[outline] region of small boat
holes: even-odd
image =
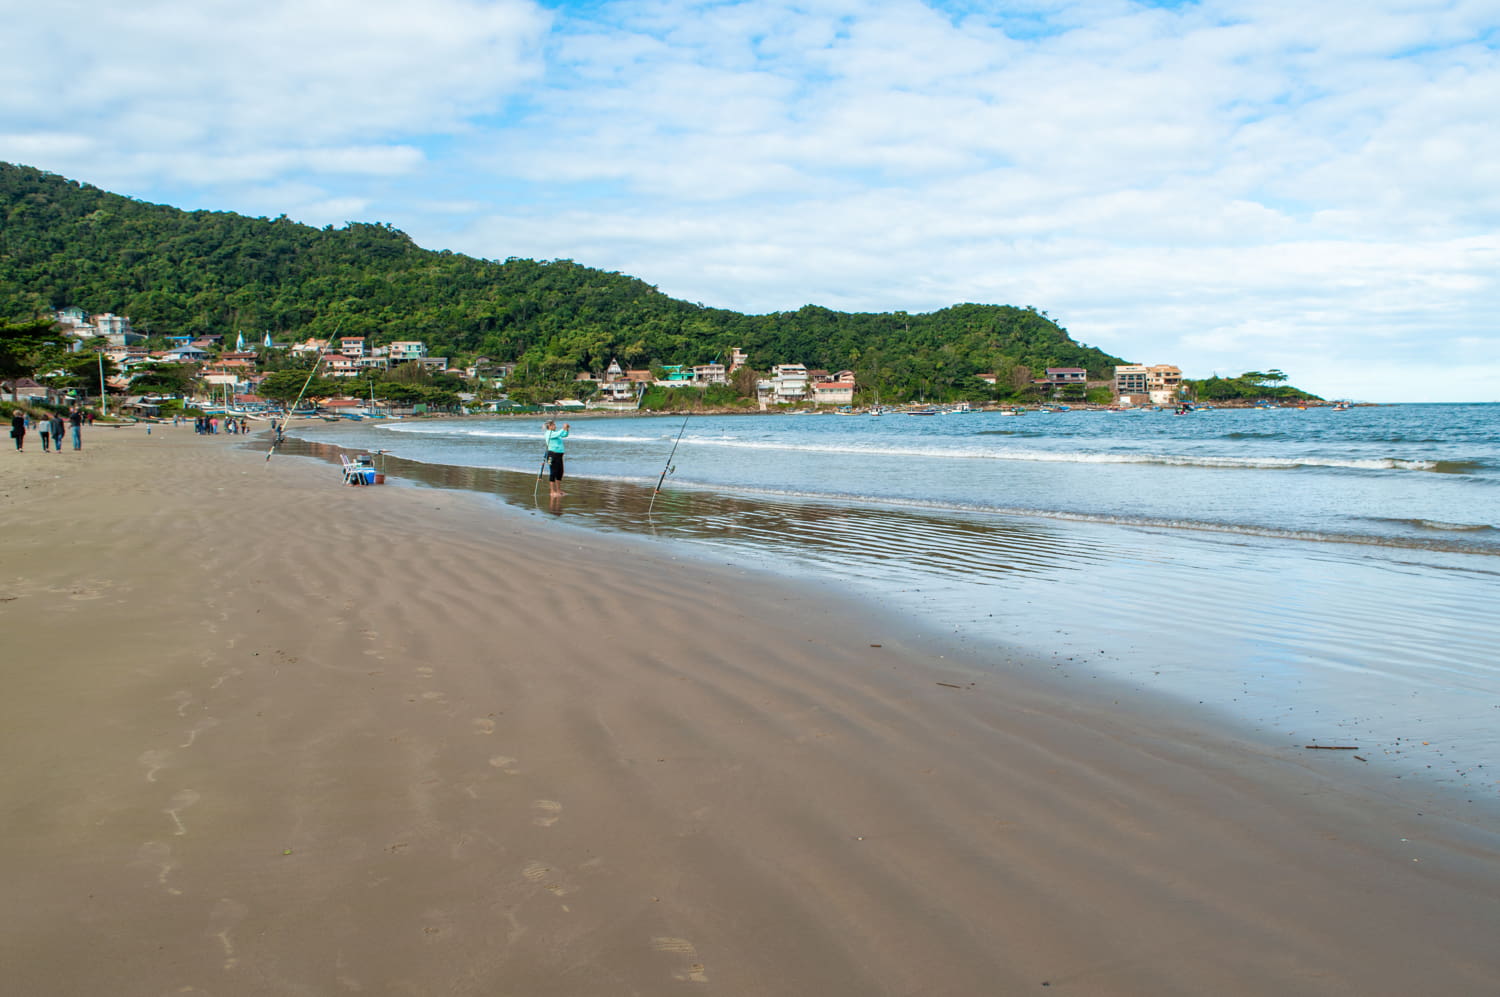
[[[929,408],[910,410],[905,414],[912,416],[933,416],[937,415],[937,409],[929,407]]]

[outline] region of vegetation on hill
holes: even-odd
[[[964,304],[929,313],[843,313],[811,305],[790,312],[748,315],[670,298],[639,279],[563,261],[487,260],[419,248],[403,233],[387,225],[361,223],[318,229],[293,222],[149,204],[27,167],[0,163],[0,319],[28,320],[66,306],[125,315],[147,335],[271,334],[280,341],[333,334],[367,336],[374,345],[399,340],[424,340],[433,355],[520,363],[511,385],[536,397],[569,392],[576,371],[600,373],[612,358],[629,367],[706,363],[743,348],[758,371],[794,361],[814,368],[855,370],[865,398],[878,389],[883,400],[1021,397],[1034,390],[1029,380],[1049,366],[1083,367],[1096,379],[1109,378],[1118,358],[1076,342],[1043,312],[1028,307]],[[994,389],[975,378],[986,371],[1000,375]]]
[[[1221,378],[1216,375],[1208,379],[1184,382],[1192,396],[1201,402],[1228,401],[1303,401],[1322,400],[1316,396],[1286,384],[1287,375],[1278,369],[1265,372],[1250,371],[1233,378]]]

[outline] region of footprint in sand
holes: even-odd
[[[210,686],[211,689],[218,689],[226,681],[231,678],[236,677],[242,674],[242,670],[237,667],[231,667],[224,673],[219,676]]]
[[[171,801],[172,806],[164,810],[172,819],[176,827],[174,834],[179,836],[187,834],[187,830],[181,818],[181,812],[197,803],[201,795],[194,790],[186,789],[175,793]]]
[[[476,734],[492,734],[495,729],[495,722],[488,718],[476,718],[472,720],[472,725]]]
[[[153,749],[143,752],[138,759],[139,764],[147,768],[146,778],[147,782],[155,782],[157,773],[163,768],[169,755],[168,751],[157,749]]]
[[[656,951],[668,953],[689,960],[687,964],[672,974],[674,979],[683,982],[707,983],[708,979],[704,965],[698,961],[698,955],[695,946],[687,939],[672,937],[654,937],[651,945]]]
[[[488,760],[488,764],[492,767],[496,768],[508,775],[515,775],[519,774],[518,760],[508,756],[501,756],[497,755],[492,757]]]
[[[178,746],[181,748],[188,748],[192,746],[199,734],[214,727],[218,726],[219,720],[209,717],[202,720],[189,731],[187,740]]]
[[[523,876],[530,882],[540,885],[554,896],[563,897],[575,892],[577,888],[564,884],[562,875],[552,867],[538,861],[534,861],[527,864],[522,871]]]
[[[249,909],[244,904],[229,898],[221,898],[215,905],[209,916],[209,933],[221,943],[225,959],[224,969],[229,970],[236,967],[238,960],[230,933],[248,913]]]
[[[531,823],[543,827],[550,827],[559,821],[562,809],[562,805],[556,801],[540,799],[533,801],[532,806],[534,813]]]
[[[182,891],[168,884],[167,878],[176,867],[176,862],[172,859],[170,846],[160,842],[146,842],[138,850],[136,864],[143,865],[157,870],[156,882],[170,895],[181,895]]]

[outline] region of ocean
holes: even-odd
[[[553,507],[536,483],[542,450],[540,419],[477,418],[297,424],[287,432],[327,458],[323,445],[387,452],[389,480],[488,491],[499,500],[573,526],[650,536],[676,549],[812,579],[910,618],[919,626],[1001,661],[1005,647],[1025,647],[1065,681],[1113,681],[1200,713],[1218,714],[1274,744],[1354,746],[1369,775],[1415,783],[1488,808],[1500,797],[1500,404],[1249,410],[1001,413],[606,417],[573,418],[567,458],[569,496]],[[651,494],[677,442],[661,495]]]

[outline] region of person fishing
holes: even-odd
[[[570,424],[565,423],[561,430],[557,429],[555,421],[549,420],[545,423],[546,435],[546,457],[549,467],[549,498],[557,499],[567,494],[561,489],[564,475],[564,463],[565,439],[569,436]]]

